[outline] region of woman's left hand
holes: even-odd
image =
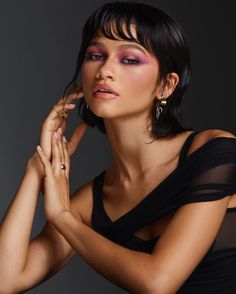
[[[44,200],[45,213],[47,220],[52,221],[52,222],[59,217],[65,212],[71,212],[70,202],[69,183],[70,159],[69,155],[68,144],[64,136],[62,134],[60,127],[52,136],[52,157],[51,162],[47,157],[44,152],[38,144],[37,148],[37,152],[44,168],[45,173],[44,182],[44,192],[45,202]]]

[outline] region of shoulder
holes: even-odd
[[[205,130],[199,133],[200,136],[204,136],[208,138],[209,139],[215,138],[218,137],[234,137],[235,139],[235,135],[232,133],[228,131],[220,129],[207,129],[209,130]]]
[[[208,129],[200,132],[195,136],[190,147],[188,151],[188,155],[190,154],[211,140],[215,138],[223,137],[226,138],[236,138],[234,134],[228,131],[220,129]]]
[[[196,145],[200,145],[205,143],[212,139],[220,137],[233,138],[235,138],[235,135],[232,133],[225,130],[219,129],[209,129],[199,132],[194,139]]]

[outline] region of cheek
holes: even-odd
[[[86,65],[82,65],[81,70],[81,85],[83,90],[84,96],[84,97],[88,97],[91,89],[92,86],[93,88],[93,84],[95,72],[92,66],[88,64],[84,64]]]
[[[81,77],[82,85],[86,86],[90,81],[92,76],[92,68],[91,70],[90,66],[86,65],[83,65],[81,69]]]
[[[138,68],[135,69],[137,70],[128,69],[124,72],[123,79],[123,83],[124,83],[129,87],[131,91],[135,91],[136,93],[140,93],[141,96],[145,93],[150,93],[154,90],[156,83],[156,82],[158,75],[158,71],[157,67],[149,66],[141,66]]]

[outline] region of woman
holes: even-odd
[[[188,47],[182,30],[178,24],[162,11],[144,4],[116,2],[103,5],[86,22],[74,77],[65,91],[66,100],[62,98],[54,106],[43,124],[37,152],[30,159],[23,179],[18,191],[1,224],[0,239],[0,293],[18,293],[32,288],[54,275],[76,252],[99,273],[112,282],[132,293],[236,293],[236,241],[234,229],[235,225],[236,187],[236,145],[235,136],[227,131],[215,129],[200,131],[183,128],[181,120],[181,101],[189,83],[190,59]],[[70,199],[69,192],[69,180],[70,160],[88,125],[94,127],[107,134],[113,153],[113,160],[110,166],[76,191]],[[41,233],[30,242],[29,238],[37,199],[43,177],[44,200],[47,222]],[[74,109],[77,98],[81,117],[84,121],[75,131],[68,143],[64,136],[68,111]]]

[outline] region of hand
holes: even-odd
[[[61,133],[59,129],[57,132],[54,132],[51,139],[52,157],[51,162],[47,157],[43,149],[38,145],[37,148],[37,152],[44,168],[45,173],[44,182],[44,195],[45,199],[44,203],[45,209],[45,214],[47,219],[52,222],[62,215],[65,212],[71,212],[70,202],[69,187],[69,182],[70,160],[68,145],[65,138]],[[65,169],[62,169],[62,164],[65,164]]]
[[[73,110],[75,107],[74,101],[84,96],[82,92],[77,90],[70,93],[66,98],[66,100],[62,98],[54,105],[51,111],[44,121],[42,125],[39,143],[43,150],[44,150],[45,154],[50,161],[51,157],[51,142],[52,134],[60,128],[61,128],[63,134],[65,130],[67,122],[68,112],[69,110]],[[86,123],[82,122],[77,126],[73,132],[71,137],[68,142],[68,148],[70,157],[74,153],[87,127]],[[41,177],[43,174],[43,168],[36,152],[29,161],[28,165],[36,169]],[[43,187],[41,187],[41,191],[43,191]]]
[[[44,150],[45,154],[50,161],[51,158],[51,140],[52,134],[56,131],[61,127],[63,134],[66,128],[68,115],[68,111],[73,110],[75,107],[75,103],[74,105],[75,100],[80,98],[84,95],[83,94],[80,90],[79,92],[73,92],[69,94],[66,98],[66,100],[62,98],[55,104],[49,114],[44,121],[41,128],[41,132],[40,136],[39,143],[43,150]]]

